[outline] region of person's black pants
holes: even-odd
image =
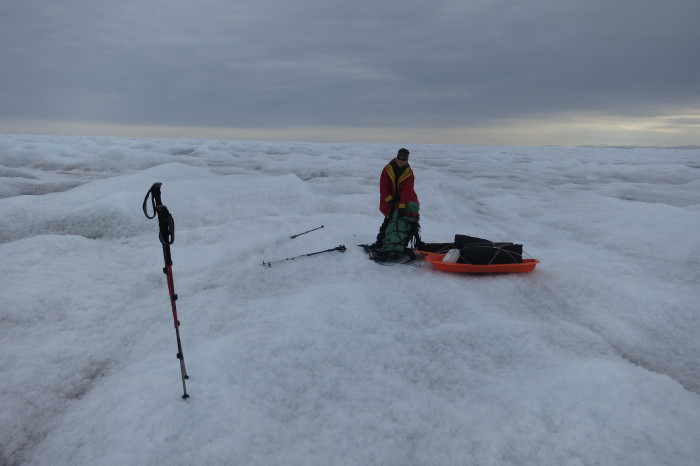
[[[391,220],[391,216],[387,216],[380,227],[379,232],[377,236],[376,243],[381,244],[383,244],[383,241],[386,230]]]

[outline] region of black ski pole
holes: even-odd
[[[314,231],[324,228],[324,225],[321,225],[321,226],[301,233],[290,236],[291,239],[293,239],[297,237]]]
[[[174,285],[172,269],[173,262],[171,256],[170,247],[174,242],[175,236],[174,221],[166,206],[162,204],[160,190],[163,183],[157,182],[152,185],[145,198],[143,204],[143,211],[147,218],[152,219],[157,215],[159,224],[159,239],[162,245],[165,265],[163,271],[166,276],[175,328],[176,333],[178,353],[176,355],[180,362],[181,374],[183,389],[183,399],[189,398],[187,392],[185,380],[189,379],[186,370],[179,331],[180,324],[177,314],[176,302],[178,297],[174,290]],[[153,215],[149,215],[147,205],[150,196],[151,200]]]
[[[271,265],[287,261],[291,261],[299,258],[311,256],[323,253],[335,251],[344,252],[346,251],[346,247],[344,245],[340,245],[337,247],[325,250],[301,255],[284,259],[268,262],[263,261],[263,266],[271,267]]]

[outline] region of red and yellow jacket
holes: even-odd
[[[415,178],[411,168],[408,164],[402,169],[393,160],[384,167],[380,177],[380,201],[379,210],[386,216],[390,216],[394,207],[401,209],[405,209],[407,203],[412,201],[418,204],[418,198],[414,190],[414,184]]]

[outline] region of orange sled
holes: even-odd
[[[480,265],[470,264],[441,262],[445,255],[442,253],[428,253],[422,252],[427,262],[433,265],[436,269],[447,272],[482,274],[499,273],[521,273],[530,272],[534,270],[536,266],[540,261],[535,259],[523,259],[524,262],[503,264]]]

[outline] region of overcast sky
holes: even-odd
[[[3,2],[0,13],[0,132],[283,139],[364,142],[431,142],[493,144],[612,144],[677,145],[700,144],[700,0],[101,0],[24,0]]]

